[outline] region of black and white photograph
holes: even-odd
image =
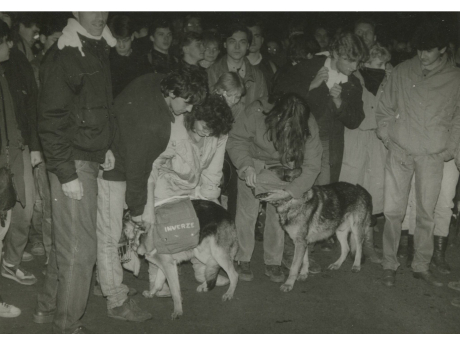
[[[300,341],[300,335],[317,335],[301,341],[320,341],[319,335],[410,334],[438,334],[440,345],[460,339],[460,8],[418,9],[414,2],[345,6],[345,2],[291,4],[254,2],[217,3],[207,0],[203,3],[119,4],[89,2],[58,4],[7,3],[0,16],[0,331],[2,344],[16,341],[13,335],[40,334],[138,334],[132,341],[189,341],[185,338],[148,338],[148,334],[193,335],[192,343],[215,342]],[[366,341],[405,343],[410,338],[367,338],[329,338],[321,342]],[[219,334],[242,335],[218,340]],[[72,11],[79,8],[109,11]],[[268,338],[282,333],[290,338]],[[21,341],[36,341],[30,335]]]

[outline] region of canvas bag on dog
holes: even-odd
[[[200,228],[198,219],[192,203],[190,199],[181,199],[171,202],[155,207],[155,220],[154,243],[158,253],[163,254],[172,254],[191,249],[197,246],[199,241],[199,232]]]

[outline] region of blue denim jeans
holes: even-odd
[[[51,206],[50,185],[48,175],[46,168],[45,162],[43,162],[33,168],[33,173],[35,185],[35,191],[36,195],[35,202],[33,207],[32,224],[29,235],[29,242],[32,243],[43,242],[46,254],[48,258],[51,250]]]
[[[4,260],[8,263],[14,265],[18,265],[21,263],[24,250],[27,245],[31,222],[32,217],[33,205],[35,198],[35,193],[30,154],[28,147],[26,146],[24,151],[22,151],[22,163],[18,162],[11,162],[15,181],[22,182],[24,183],[25,197],[24,207],[18,201],[12,210],[10,228],[5,239],[5,251]],[[18,181],[18,179],[23,179],[23,181]],[[17,157],[16,159],[20,159],[21,157]]]
[[[416,228],[414,236],[414,245],[415,253],[412,268],[414,272],[428,271],[434,247],[433,238],[435,224],[434,215],[435,206],[440,193],[444,163],[440,155],[413,156],[391,143],[387,157],[385,169],[384,209],[385,221],[383,236],[383,269],[397,270],[399,263],[396,255],[399,244],[403,220],[406,212],[412,177],[415,172],[415,180],[414,189],[416,197]]]
[[[96,242],[97,192],[97,180],[99,164],[94,162],[76,160],[75,164],[78,177],[83,186],[83,196],[81,200],[74,200],[64,195],[61,184],[55,174],[49,173],[50,180],[52,204],[52,220],[53,224],[52,235],[53,241],[45,280],[42,292],[38,294],[38,300],[37,311],[49,311],[56,308],[53,327],[54,333],[71,333],[81,325],[80,321],[85,311],[89,294],[93,268],[96,261]]]
[[[118,245],[122,231],[122,226],[123,210],[125,203],[126,182],[116,181],[108,181],[98,178],[97,217],[97,266],[99,283],[100,283],[103,295],[107,297],[107,308],[110,309],[121,306],[128,297],[129,288],[122,283],[123,279],[123,269],[118,254]]]

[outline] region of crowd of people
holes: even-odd
[[[374,20],[365,17],[353,23],[352,30],[339,29],[335,33],[320,24],[310,31],[301,23],[289,23],[289,33],[284,39],[266,37],[265,23],[252,13],[219,29],[203,31],[202,18],[195,13],[169,20],[157,13],[147,24],[126,14],[102,12],[74,12],[70,19],[23,12],[0,12],[1,167],[12,171],[17,197],[14,207],[1,210],[0,244],[1,276],[23,285],[34,285],[38,279],[20,264],[46,254],[45,282],[38,296],[32,321],[52,324],[55,333],[89,333],[82,321],[95,271],[97,281],[93,292],[107,298],[107,317],[141,323],[153,317],[131,298],[137,292],[123,283],[123,265],[119,253],[124,211],[148,232],[139,254],[155,249],[155,208],[184,198],[209,200],[222,205],[235,219],[239,248],[234,261],[241,281],[255,280],[251,267],[256,230],[262,222],[265,274],[273,282],[283,282],[293,259],[294,243],[281,228],[273,201],[300,197],[314,186],[343,181],[363,186],[373,197],[373,220],[363,239],[364,253],[372,263],[383,265],[382,283],[390,288],[396,285],[396,271],[402,259],[413,272],[413,276],[433,286],[442,286],[435,274],[448,274],[452,271],[445,257],[454,197],[459,176],[460,152],[460,56],[441,21],[428,22],[419,27],[403,49],[379,43]],[[332,238],[310,248],[310,274],[323,270],[314,258],[335,244]],[[375,248],[373,236],[378,217],[384,217],[383,256]],[[0,299],[0,317],[17,317],[22,311]],[[205,264],[192,257],[196,281],[205,282]],[[292,182],[282,181],[272,169],[279,166],[287,173],[301,171]],[[255,197],[254,191],[268,184],[272,193],[262,202]],[[155,297],[171,297],[167,284]],[[219,287],[230,282],[225,276],[219,275],[216,283]],[[149,263],[149,274],[155,277],[158,267]],[[460,280],[448,286],[460,291]],[[460,297],[451,302],[460,308]],[[257,221],[261,214],[266,214],[265,221]]]

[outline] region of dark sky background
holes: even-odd
[[[230,22],[242,20],[247,16],[255,16],[260,18],[265,24],[266,36],[278,38],[287,36],[288,27],[290,23],[300,22],[304,25],[307,32],[312,31],[315,26],[319,24],[328,26],[333,34],[338,27],[348,28],[352,28],[354,21],[362,17],[369,17],[378,23],[376,32],[379,41],[384,44],[389,43],[389,39],[394,37],[404,40],[409,40],[414,29],[421,23],[438,18],[445,21],[449,29],[449,33],[452,39],[458,44],[460,43],[460,31],[459,24],[460,16],[458,12],[197,12],[202,16],[204,29],[213,27],[220,28],[224,27]],[[166,16],[172,19],[178,16],[184,16],[191,12],[119,12],[133,15],[138,23],[148,22],[153,19],[159,16]],[[70,16],[71,12],[59,12],[49,13],[43,15],[55,15]]]

